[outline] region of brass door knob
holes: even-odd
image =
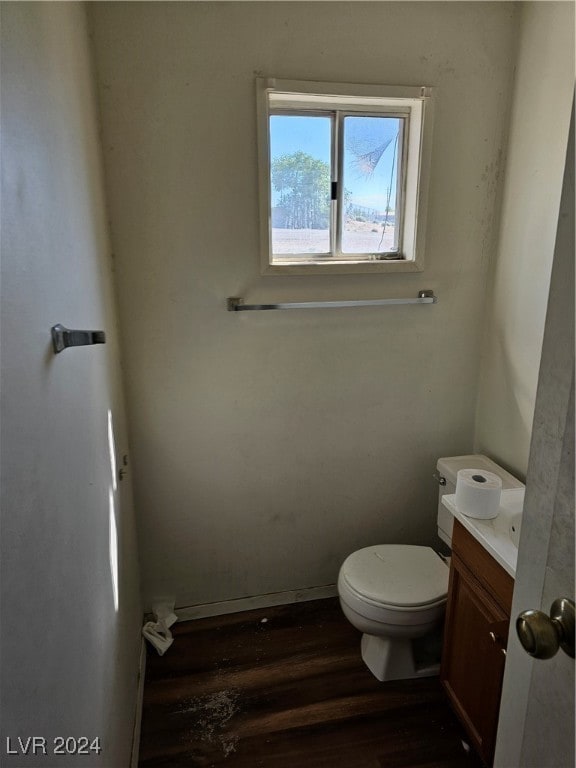
[[[554,656],[560,647],[568,655],[574,658],[575,654],[575,605],[573,601],[567,598],[558,598],[552,604],[549,616],[539,610],[528,610],[520,613],[516,621],[516,630],[521,643],[528,654],[538,659],[548,659]]]

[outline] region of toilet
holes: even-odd
[[[438,553],[430,547],[400,544],[380,544],[363,548],[350,554],[341,566],[338,579],[338,591],[342,610],[347,619],[362,633],[361,646],[362,659],[377,679],[382,681],[429,676],[439,672],[439,643],[436,643],[436,652],[426,653],[426,640],[439,635],[443,623],[449,578],[449,558]],[[441,503],[442,495],[455,493],[456,477],[459,469],[473,468],[484,469],[501,476],[503,489],[523,487],[522,483],[484,455],[468,455],[438,459],[435,477],[439,485],[438,514],[438,537],[450,548],[452,538],[453,516]],[[417,648],[425,652],[418,657]]]

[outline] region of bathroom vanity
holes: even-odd
[[[453,707],[466,729],[472,744],[487,765],[492,765],[497,727],[516,564],[518,536],[524,496],[524,488],[503,492],[500,513],[494,520],[474,520],[461,515],[454,506],[454,495],[445,496],[442,502],[455,518],[452,541],[452,553],[441,670],[441,682]]]

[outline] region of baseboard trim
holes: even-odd
[[[338,594],[336,584],[331,584],[309,588],[265,594],[219,602],[209,603],[183,607],[175,607],[179,622],[228,614],[261,608],[266,608],[281,605],[333,597]]]
[[[142,717],[144,688],[146,665],[146,643],[142,636],[141,641],[138,674],[137,694],[134,723],[132,744],[130,768],[137,768],[139,760],[139,751]]]

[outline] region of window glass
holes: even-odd
[[[342,203],[340,211],[341,223],[341,249],[343,253],[373,253],[394,252],[398,250],[399,223],[398,218],[400,203],[398,191],[398,180],[401,176],[402,118],[369,116],[346,116],[343,120],[344,139],[343,144],[343,176]]]
[[[331,250],[330,213],[331,149],[332,120],[331,116],[311,115],[270,115],[270,167],[272,255],[307,254],[329,254]]]

